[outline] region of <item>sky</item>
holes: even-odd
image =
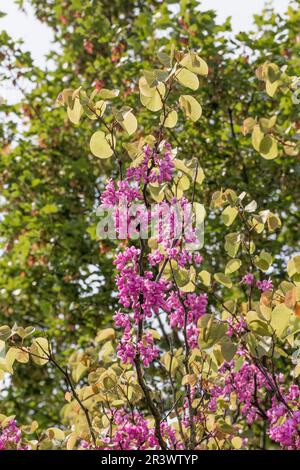
[[[14,0],[0,0],[0,11],[7,13],[7,16],[0,18],[0,31],[4,29],[15,39],[22,39],[24,42],[24,50],[29,50],[37,65],[43,67],[46,63],[45,57],[47,53],[53,46],[51,43],[52,39],[52,31],[44,24],[38,21],[34,16],[32,8],[26,3],[26,14],[20,11],[14,3]],[[214,9],[217,13],[218,22],[222,23],[228,16],[232,17],[233,32],[246,31],[251,28],[253,14],[260,12],[265,3],[265,0],[201,0],[203,10],[210,9]],[[286,10],[288,0],[273,0],[274,6],[277,12],[282,13]],[[8,100],[12,99],[17,101],[17,95],[14,95],[14,90],[6,90],[6,97]]]

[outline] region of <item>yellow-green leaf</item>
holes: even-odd
[[[74,101],[73,105],[72,107],[68,106],[67,109],[67,114],[69,118],[70,121],[74,124],[79,124],[81,116],[83,112],[83,108],[78,98],[77,97]]]
[[[199,86],[199,82],[198,78],[196,74],[190,71],[185,68],[180,68],[182,69],[177,70],[175,76],[176,79],[180,84],[193,90],[197,90]]]
[[[136,131],[137,127],[137,120],[133,113],[132,112],[128,112],[125,117],[123,121],[119,121],[119,123],[128,134],[129,135],[131,135]]]
[[[298,274],[300,274],[300,255],[299,255],[292,257],[289,261],[287,267],[287,271],[290,278]]]
[[[5,325],[4,325],[0,327],[0,340],[5,341],[11,336],[11,328],[9,326]]]
[[[175,110],[171,110],[167,115],[165,121],[163,116],[161,116],[161,124],[162,122],[164,123],[164,127],[171,128],[175,127],[177,123],[178,119],[178,115],[176,111]]]
[[[289,324],[290,318],[292,314],[292,310],[288,308],[285,304],[280,304],[276,306],[272,312],[271,317],[271,325],[275,331],[279,338],[280,337],[281,337],[288,326]]]
[[[204,270],[202,270],[198,275],[202,283],[206,286],[210,286],[211,282],[211,275],[208,271]]]
[[[103,158],[103,159],[111,157],[113,153],[113,149],[111,145],[111,139],[110,135],[105,135],[105,133],[101,131],[96,131],[92,136],[90,140],[90,149],[93,154],[94,155],[99,158]]]
[[[221,216],[223,222],[226,226],[230,226],[235,220],[237,216],[238,212],[238,211],[235,207],[227,206],[222,213]]]
[[[239,269],[242,263],[240,259],[231,259],[226,265],[225,270],[225,275],[233,273]]]
[[[180,65],[195,73],[203,76],[207,76],[208,74],[208,67],[205,61],[195,53],[193,52],[188,52],[183,58],[180,62]]]
[[[261,130],[259,125],[255,125],[252,132],[252,144],[255,150],[260,151],[260,146],[261,142],[264,137],[264,133]]]
[[[242,448],[243,441],[242,440],[240,437],[236,436],[237,437],[234,437],[231,441],[233,448],[238,450]]]
[[[47,339],[42,337],[40,337],[38,338],[33,339],[31,348],[30,349],[32,360],[38,365],[43,365],[47,363],[49,359],[48,360],[50,352],[49,349],[49,344]]]
[[[98,93],[99,97],[104,100],[108,100],[116,98],[119,94],[119,90],[118,89],[110,90],[103,88]]]
[[[112,328],[107,328],[103,330],[101,330],[99,331],[95,339],[96,342],[99,343],[112,339],[115,337],[115,330]]]
[[[278,146],[276,140],[274,139],[268,135],[264,136],[260,143],[259,147],[259,151],[260,153],[265,159],[270,160],[275,159],[278,155]]]
[[[201,117],[202,113],[202,108],[198,101],[193,97],[189,95],[181,95],[179,99],[179,104],[185,115],[188,118],[195,122]]]
[[[61,429],[52,427],[47,430],[48,436],[51,439],[56,439],[61,441],[64,440],[65,436],[63,431]]]
[[[217,273],[214,275],[214,279],[219,283],[225,286],[225,287],[230,288],[232,287],[232,283],[229,277],[222,273]]]

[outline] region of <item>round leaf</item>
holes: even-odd
[[[197,90],[199,86],[199,81],[197,76],[192,72],[184,68],[181,68],[181,69],[177,71],[175,77],[176,79],[180,84],[193,90]]]
[[[185,67],[192,72],[203,76],[207,76],[208,74],[208,67],[205,61],[200,57],[196,54],[192,52],[190,52],[184,56],[180,63],[181,66]]]
[[[242,263],[240,259],[231,259],[226,265],[225,270],[225,275],[233,273],[239,269]]]
[[[137,120],[133,113],[132,112],[128,112],[125,117],[124,120],[119,122],[120,124],[123,128],[129,134],[127,135],[131,135],[136,131],[137,127]]]
[[[178,115],[176,111],[174,110],[173,110],[169,112],[164,122],[164,127],[171,128],[175,127],[177,123],[178,119]],[[161,124],[163,121],[163,117],[161,117]]]
[[[101,131],[96,131],[92,136],[90,140],[90,149],[93,154],[94,155],[99,158],[103,158],[103,159],[111,157],[113,153],[113,150],[111,144],[111,139],[109,135],[105,135],[105,133]]]
[[[195,98],[189,95],[181,95],[179,99],[179,104],[185,115],[188,118],[195,122],[201,117],[202,113],[202,108],[201,106]]]

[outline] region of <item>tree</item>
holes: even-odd
[[[178,147],[178,154],[198,162],[193,168],[187,167],[185,176],[193,175],[186,192],[194,199],[193,190],[207,208],[212,195],[214,208],[225,207],[221,218],[227,227],[239,216],[246,232],[226,234],[226,248],[230,256],[235,250],[238,235],[250,253],[251,267],[265,272],[271,264],[269,231],[278,230],[282,217],[285,229],[278,243],[272,240],[272,254],[277,256],[274,265],[274,280],[283,280],[284,255],[295,251],[297,236],[295,225],[297,213],[287,216],[287,207],[293,208],[298,196],[296,188],[291,199],[290,188],[296,182],[297,138],[296,110],[289,96],[299,62],[294,58],[297,12],[291,9],[286,49],[274,47],[267,55],[271,40],[269,30],[252,48],[261,54],[255,65],[252,60],[227,55],[232,45],[222,37],[216,42],[217,36],[230,26],[222,28],[215,26],[213,13],[194,15],[195,1],[181,7],[179,23],[164,4],[151,2],[136,8],[136,16],[126,12],[126,5],[122,3],[114,13],[102,2],[95,13],[88,1],[83,16],[78,17],[75,1],[64,4],[64,13],[45,2],[39,2],[37,7],[40,18],[51,10],[48,20],[57,30],[57,38],[65,46],[62,58],[55,56],[57,67],[52,75],[33,68],[30,58],[22,52],[3,34],[5,74],[15,73],[15,59],[20,68],[19,77],[36,80],[38,85],[26,99],[29,104],[6,108],[4,112],[23,113],[31,119],[16,147],[8,149],[7,144],[17,140],[15,127],[10,124],[3,129],[4,148],[4,194],[7,213],[4,220],[6,251],[1,263],[4,297],[3,314],[20,323],[20,313],[30,325],[42,327],[55,342],[51,349],[47,345],[44,361],[55,366],[46,372],[36,366],[34,381],[31,376],[24,387],[25,365],[21,384],[15,379],[5,406],[14,410],[23,399],[40,401],[37,379],[45,391],[41,404],[48,409],[54,382],[59,382],[61,391],[71,378],[60,370],[75,348],[70,364],[76,381],[89,367],[96,368],[99,347],[90,349],[91,339],[101,325],[110,326],[117,302],[113,295],[114,280],[111,274],[111,254],[117,242],[101,242],[101,258],[95,235],[95,217],[93,213],[96,184],[102,190],[105,179],[102,175],[109,172],[116,176],[120,168],[128,165],[129,158],[122,149],[117,168],[109,161],[86,156],[88,120],[74,130],[64,118],[63,109],[52,106],[54,99],[63,87],[76,88],[83,83],[89,84],[98,79],[98,70],[102,70],[101,83],[96,81],[96,98],[109,99],[103,88],[112,90],[121,80],[120,97],[126,96],[125,105],[137,109],[136,89],[140,71],[153,67],[154,51],[164,46],[170,51],[169,38],[154,39],[156,30],[172,27],[173,48],[178,42],[195,49],[201,44],[210,69],[207,80],[200,72],[201,91],[195,90],[198,79],[188,67],[176,81],[193,90],[193,99],[200,101],[204,110],[202,118],[196,124],[181,117],[168,132],[169,140]],[[220,253],[225,233],[215,215],[207,219],[204,263],[200,279],[209,293],[212,312],[220,310],[218,289],[211,289],[208,272],[215,273],[215,282],[230,288],[229,274],[240,267],[235,253],[228,266],[228,254]],[[92,101],[92,111],[89,107],[90,86],[71,94],[67,91],[59,98],[69,106],[69,116],[76,124],[82,106],[86,114],[102,121],[102,109]],[[223,320],[204,316],[200,326],[205,344],[208,332],[217,338],[216,347],[227,361],[236,346],[229,341],[219,344],[225,333]],[[255,316],[251,307],[252,287],[243,293],[248,298],[250,316],[246,321],[253,324],[247,337],[250,353],[254,357],[253,335],[277,338],[275,326]],[[157,119],[141,108],[138,114],[138,138],[154,133],[154,152],[157,153],[164,133],[157,129]],[[163,448],[158,422],[163,415],[153,404],[140,376],[134,398],[153,415],[155,436]],[[194,102],[184,94],[165,104],[159,90],[155,99],[163,103],[162,123],[168,122],[169,106],[177,113],[178,104],[187,116],[194,115]],[[258,84],[252,77],[255,67],[270,57],[273,61],[258,70],[262,85],[280,81],[277,95],[262,99],[263,94],[255,91]],[[150,106],[153,83],[166,81],[164,76],[149,71],[140,85],[143,105]],[[132,128],[132,113],[126,108],[119,114],[115,112],[105,125]],[[264,211],[245,221],[246,214],[256,213],[256,205],[243,206],[243,197],[236,197],[245,190]],[[169,275],[176,289],[184,288],[186,281],[194,276],[193,272],[181,273],[179,280],[173,279],[174,266],[170,266]],[[261,375],[254,373],[258,388],[278,386],[264,376],[266,364],[259,364]],[[266,162],[256,150],[268,158],[276,140],[288,155]],[[91,149],[98,157],[103,149],[103,135],[97,131]],[[163,365],[169,374],[168,361],[174,361],[167,337],[161,341],[166,354]],[[269,23],[282,32],[286,26],[280,19],[266,16],[260,28]],[[249,138],[240,133],[239,126],[247,118],[242,131],[258,134],[253,140],[256,149],[249,149]],[[283,65],[282,50],[289,51],[291,58],[287,74],[277,67]],[[188,403],[194,383],[187,369],[184,377]],[[42,411],[42,424],[51,425],[58,415],[56,406],[49,417]],[[232,312],[225,302],[238,299],[237,288],[227,291],[222,303]],[[253,243],[247,233],[255,225],[257,258],[252,253]],[[119,31],[111,26],[117,24],[116,13],[121,10],[126,15]],[[255,446],[264,428],[257,424],[251,445]],[[104,362],[110,363],[112,351],[106,344],[102,353]],[[72,389],[70,409],[83,402]],[[248,37],[240,36],[234,47],[249,46]],[[276,110],[280,110],[279,125],[267,120]],[[287,297],[296,296],[294,306],[299,299],[290,284],[284,293]],[[200,192],[197,183],[203,168],[206,178]],[[172,376],[168,407],[180,405],[172,397]],[[99,344],[113,334],[110,329],[100,334]],[[225,423],[220,425],[220,433],[233,437]],[[103,21],[103,35],[98,43],[98,23]],[[76,70],[65,71],[65,62],[76,64]],[[62,400],[62,392],[56,387],[54,401]],[[108,383],[117,371],[108,367]],[[149,372],[152,387],[156,379],[150,366]],[[190,435],[188,445],[194,447],[196,436]],[[290,138],[286,133],[291,121],[294,125]],[[287,398],[273,390],[280,403]],[[285,357],[275,358],[280,370]],[[261,288],[269,287],[261,273]],[[15,331],[9,330],[10,341],[15,341]],[[41,348],[36,338],[30,348]],[[150,197],[160,199],[153,187]],[[150,336],[144,346],[152,350]],[[160,59],[165,67],[167,58],[161,53]],[[176,360],[181,366],[184,362],[179,353]],[[161,16],[152,14],[155,7],[160,10]],[[125,145],[133,139],[121,136]],[[113,40],[115,49],[111,58],[110,50]],[[114,152],[107,141],[106,152]],[[276,306],[268,298],[267,308]],[[85,404],[81,416],[86,421]],[[192,367],[186,358],[184,367]],[[84,44],[84,55],[78,46]],[[178,334],[173,342],[178,347]],[[17,349],[13,346],[12,361]],[[22,407],[19,416],[27,413]],[[251,118],[266,118],[255,122]],[[235,190],[220,190],[224,186]],[[88,348],[84,354],[79,347]],[[49,447],[49,438],[43,444]],[[208,441],[206,429],[203,436]],[[263,236],[258,237],[261,228]]]

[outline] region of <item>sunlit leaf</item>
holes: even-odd
[[[111,136],[109,135],[105,135],[105,133],[101,131],[96,131],[92,136],[90,140],[90,147],[91,151],[96,157],[101,158],[107,158],[111,157],[113,153],[113,149],[111,143]]]
[[[179,99],[179,104],[185,115],[188,118],[195,122],[201,117],[202,113],[202,108],[198,101],[193,97],[189,95],[181,95]]]
[[[225,275],[233,273],[239,269],[242,263],[240,259],[231,259],[226,265],[225,270]]]
[[[177,123],[178,119],[178,115],[176,111],[175,110],[171,110],[167,115],[165,119],[164,118],[162,115],[161,118],[160,122],[163,123],[164,123],[164,127],[171,128],[175,127]]]
[[[197,75],[190,71],[184,68],[180,68],[182,69],[177,70],[175,76],[176,79],[180,84],[193,90],[197,90],[199,86],[199,81]]]
[[[208,74],[208,67],[205,61],[195,53],[193,52],[188,52],[183,58],[180,62],[181,66],[186,68],[192,72],[203,76],[207,76]]]
[[[118,89],[110,90],[103,88],[98,92],[98,95],[101,99],[106,100],[114,99],[115,98],[119,96],[119,91]]]

